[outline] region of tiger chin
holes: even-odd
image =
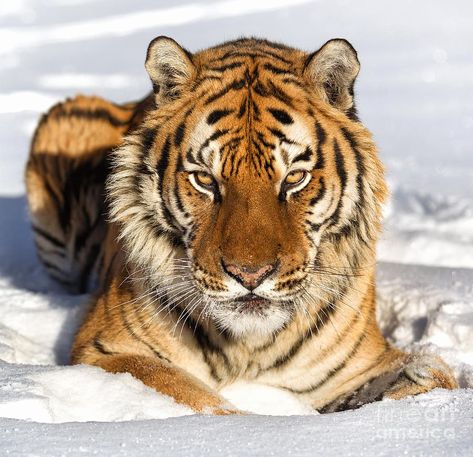
[[[223,414],[240,413],[218,393],[225,386],[240,379],[286,389],[319,412],[352,409],[382,398],[400,398],[437,388],[455,389],[458,385],[449,367],[435,354],[408,354],[392,347],[381,334],[375,319],[375,255],[381,220],[381,208],[387,193],[383,170],[372,137],[357,117],[353,86],[359,71],[357,53],[347,41],[334,38],[312,54],[261,39],[238,39],[192,54],[168,37],[158,37],[150,43],[145,64],[154,92],[139,102],[118,105],[97,97],[80,96],[57,104],[42,118],[35,133],[26,170],[26,183],[33,231],[40,259],[53,277],[75,292],[84,292],[96,277],[96,286],[87,315],[74,340],[71,363],[96,365],[111,373],[128,372],[148,386],[201,413]]]

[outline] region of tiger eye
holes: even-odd
[[[294,186],[300,183],[304,180],[307,175],[308,172],[304,170],[296,170],[291,172],[286,176],[285,181],[285,185],[290,186]]]
[[[215,182],[214,179],[209,173],[203,172],[195,172],[194,175],[195,181],[201,186],[205,188],[212,188]]]

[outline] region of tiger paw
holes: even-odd
[[[212,410],[207,413],[209,414],[222,416],[223,415],[245,415],[249,414],[243,411],[233,408],[213,408]]]
[[[458,384],[451,369],[440,357],[433,354],[423,353],[417,353],[410,356],[406,361],[401,370],[397,379],[384,394],[382,398],[400,399],[409,396],[427,392],[436,388],[454,389],[458,387]]]

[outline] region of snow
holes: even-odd
[[[154,1],[96,0],[21,0],[0,3],[0,455],[104,455],[317,455],[470,455],[473,444],[473,166],[473,69],[471,54],[473,5],[469,0],[441,1],[378,2],[374,0],[297,0]],[[146,45],[157,34],[168,34],[192,50],[242,35],[264,36],[310,50],[339,35],[347,38],[358,48],[362,69],[356,89],[360,116],[373,132],[387,169],[392,196],[387,206],[385,227],[378,253],[378,318],[385,335],[399,347],[435,351],[452,365],[462,388],[453,392],[439,390],[403,401],[382,401],[354,411],[324,415],[315,414],[288,393],[270,387],[240,382],[223,390],[228,399],[249,414],[235,417],[201,417],[125,374],[113,375],[91,366],[66,366],[72,338],[82,318],[86,296],[69,296],[46,276],[35,256],[25,204],[22,174],[31,135],[40,113],[60,99],[78,92],[97,93],[120,102],[140,97],[150,88],[143,66]]]
[[[386,210],[385,229],[379,249],[379,257],[386,261],[457,267],[473,267],[473,193],[467,196],[455,196],[434,192],[419,191],[400,187],[393,189],[392,199]]]
[[[156,395],[155,391],[145,386],[128,374],[111,375],[96,367],[85,366],[53,367],[26,365],[2,364],[0,383],[2,388],[0,396],[0,417],[14,418],[40,422],[63,423],[61,422],[120,421],[154,419],[160,419],[191,414],[191,409],[175,403],[169,396]]]
[[[97,455],[102,456],[142,456],[161,455],[177,457],[190,455],[207,456],[328,455],[358,456],[362,455],[385,456],[411,455],[421,457],[454,456],[470,456],[473,443],[471,432],[471,411],[463,405],[473,402],[473,391],[449,393],[439,391],[398,402],[385,402],[369,405],[357,411],[313,416],[270,417],[260,416],[205,417],[193,416],[167,419],[163,421],[144,421],[101,423],[79,423],[49,424],[10,420],[4,420],[2,424],[2,455],[67,456]],[[18,441],[23,436],[20,455]]]

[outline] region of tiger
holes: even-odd
[[[358,117],[353,89],[360,67],[356,50],[346,39],[331,39],[314,53],[258,38],[242,38],[192,53],[167,36],[158,36],[148,46],[145,63],[153,91],[140,101],[120,105],[95,96],[80,95],[55,105],[38,123],[26,168],[27,198],[37,252],[48,273],[76,294],[92,291],[87,313],[77,333],[71,349],[71,363],[93,365],[111,373],[128,373],[148,386],[201,414],[246,414],[223,397],[222,388],[240,380],[287,390],[315,411],[323,413],[353,409],[384,398],[398,399],[440,388],[453,389],[458,387],[453,371],[439,356],[420,351],[411,354],[394,347],[384,338],[376,321],[376,244],[381,230],[382,210],[388,193],[382,164],[370,133]]]

